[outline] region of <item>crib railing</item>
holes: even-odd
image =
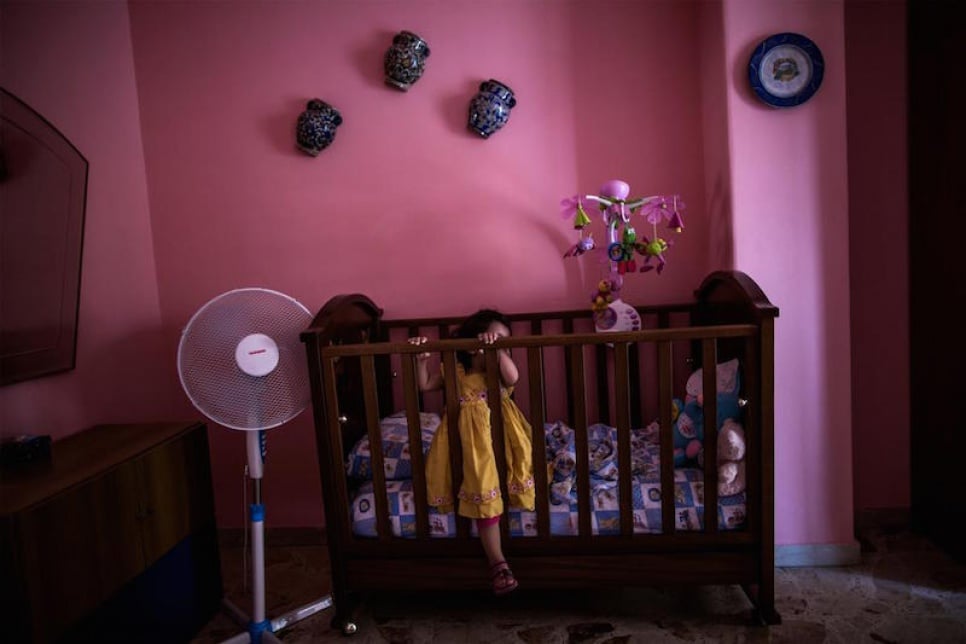
[[[748,446],[746,529],[725,532],[718,529],[716,395],[704,397],[704,530],[676,532],[672,422],[675,345],[698,346],[703,374],[703,391],[716,392],[720,341],[740,342],[742,364],[756,365],[760,328],[752,323],[703,327],[663,328],[620,333],[573,333],[511,336],[486,347],[488,402],[491,412],[492,435],[498,470],[505,473],[505,440],[496,349],[525,352],[526,369],[520,374],[527,379],[536,493],[536,538],[513,538],[511,547],[517,552],[541,548],[550,540],[558,544],[571,542],[584,548],[592,540],[618,552],[623,545],[645,539],[659,548],[662,544],[679,549],[689,543],[749,543],[757,533],[761,502],[758,451],[758,384],[755,367],[744,369],[744,391],[751,392],[742,418]],[[416,387],[415,363],[418,352],[439,353],[444,370],[444,397],[447,425],[437,430],[449,432],[453,499],[457,498],[462,476],[456,376],[456,352],[480,349],[478,340],[441,339],[417,346],[401,341],[317,345],[315,356],[325,401],[325,417],[315,420],[328,428],[329,454],[322,467],[331,468],[337,495],[327,499],[346,520],[338,521],[343,542],[374,553],[376,545],[389,551],[407,547],[404,542],[425,542],[431,536],[419,413],[424,403]],[[551,535],[544,427],[546,411],[544,352],[551,349],[564,351],[569,417],[575,438],[578,523],[576,536]],[[635,533],[632,490],[631,428],[640,425],[638,406],[631,402],[639,393],[639,358],[643,346],[656,351],[659,426],[662,533]],[[598,412],[609,414],[609,391],[601,392],[601,383],[613,392],[617,436],[620,533],[616,536],[592,535],[590,470],[588,436],[588,387],[584,359],[588,352],[595,356]],[[403,404],[407,420],[412,464],[416,539],[395,538],[391,530],[380,421],[387,409],[397,410],[392,388],[384,382],[390,359],[398,364]],[[346,472],[341,460],[345,452],[344,425],[361,422],[370,444],[377,538],[360,538],[351,533]],[[443,543],[469,541],[470,521],[458,516],[456,539],[433,539],[434,548],[452,547]],[[418,321],[408,321],[404,327],[414,336],[424,329]],[[510,534],[506,512],[500,524],[505,544]],[[436,321],[438,336],[448,337],[448,323]],[[343,391],[348,372],[360,388]],[[358,395],[362,391],[361,410],[345,398]],[[505,477],[501,475],[501,494],[508,500]],[[541,331],[541,323],[533,318],[530,330]],[[564,331],[574,328],[564,320]],[[362,418],[349,418],[350,410]]]

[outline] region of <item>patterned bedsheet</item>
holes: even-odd
[[[621,533],[617,468],[617,429],[606,425],[596,424],[588,427],[592,516],[591,523],[593,534],[614,535]],[[573,429],[560,422],[545,424],[548,463],[551,534],[565,536],[578,534],[578,516]],[[644,428],[632,430],[632,498],[634,533],[658,533],[662,530],[660,468],[657,422]],[[397,415],[383,421],[383,449],[386,459],[387,485],[392,531],[395,536],[415,537],[415,506],[408,462],[408,444],[405,419]],[[350,476],[362,481],[352,498],[351,509],[354,533],[361,536],[376,536],[375,503],[370,472],[368,468],[368,442],[364,439],[352,450],[347,466]],[[677,531],[703,530],[704,511],[703,472],[695,468],[677,468],[674,473],[675,521]],[[741,529],[745,522],[745,493],[718,498],[718,525],[721,530]],[[512,508],[508,512],[511,536],[536,536],[536,512]],[[456,536],[454,513],[440,514],[430,507],[430,530],[433,537]],[[440,420],[432,414],[423,414],[421,418],[424,453]]]

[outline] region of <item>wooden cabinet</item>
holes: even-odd
[[[206,427],[203,423],[174,423],[170,424],[106,425],[94,427],[53,443],[51,463],[0,472],[0,571],[3,620],[11,642],[43,642],[68,637],[93,619],[106,601],[119,602],[127,589],[135,587],[179,545],[191,539],[190,557],[176,559],[183,568],[172,577],[192,587],[184,588],[184,595],[216,608],[221,594],[220,575]],[[105,614],[103,622],[136,631],[138,616],[128,606],[117,620]],[[136,590],[141,597],[152,592],[142,587]],[[206,589],[200,595],[196,586]]]

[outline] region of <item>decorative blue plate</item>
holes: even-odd
[[[813,96],[821,84],[824,73],[824,63],[822,55],[817,46],[807,37],[794,33],[781,33],[768,37],[756,47],[749,61],[749,80],[756,95],[764,102],[775,107],[792,107],[805,102]]]

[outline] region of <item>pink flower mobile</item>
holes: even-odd
[[[679,195],[657,195],[640,198],[629,198],[629,186],[621,180],[611,180],[602,185],[599,194],[575,195],[561,201],[561,217],[573,219],[573,226],[578,232],[578,242],[565,253],[564,257],[579,256],[596,247],[591,233],[584,230],[592,223],[584,208],[584,202],[595,202],[599,208],[608,234],[607,245],[602,247],[611,264],[610,271],[615,284],[620,284],[620,276],[628,272],[648,272],[655,269],[658,274],[662,273],[667,261],[664,255],[672,243],[659,236],[657,225],[665,221],[668,227],[679,234],[685,228],[681,214],[686,207]],[[652,235],[638,235],[632,224],[634,214],[639,214],[652,228]],[[633,258],[637,255],[644,257],[639,269]]]

